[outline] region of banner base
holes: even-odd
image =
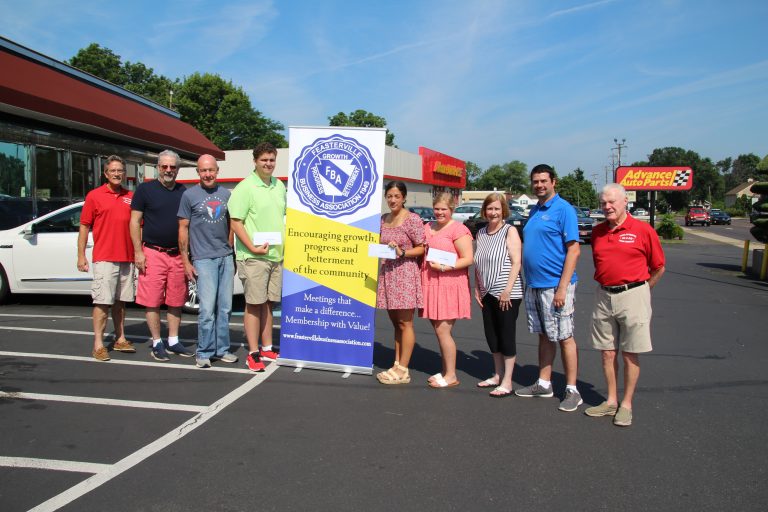
[[[356,373],[356,374],[371,375],[373,374],[373,367],[367,367],[355,366],[300,360],[286,359],[279,356],[276,362],[279,366],[291,366],[302,369],[314,369],[341,372],[345,374]]]

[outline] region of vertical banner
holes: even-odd
[[[368,374],[372,373],[376,295],[379,261],[368,255],[368,245],[379,241],[382,180],[384,170],[385,128],[289,127],[289,174],[287,198],[286,229],[279,364],[292,366]]]

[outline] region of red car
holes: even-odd
[[[705,209],[701,207],[690,207],[685,217],[685,225],[690,226],[696,224],[710,226],[711,222],[710,216],[709,212]]]

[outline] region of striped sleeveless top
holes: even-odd
[[[476,239],[475,266],[475,275],[477,284],[482,296],[488,293],[498,298],[506,286],[511,268],[511,262],[506,243],[506,239],[509,229],[516,229],[506,223],[496,233],[489,235],[487,231],[487,226],[482,228],[478,233]],[[521,276],[519,273],[510,294],[510,299],[521,299],[523,295]]]

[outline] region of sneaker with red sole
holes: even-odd
[[[259,354],[254,352],[249,354],[246,360],[246,364],[249,370],[256,372],[262,372],[265,370],[265,366],[260,357]]]
[[[260,349],[259,353],[261,358],[268,361],[275,361],[279,358],[279,353],[273,350],[268,350]]]

